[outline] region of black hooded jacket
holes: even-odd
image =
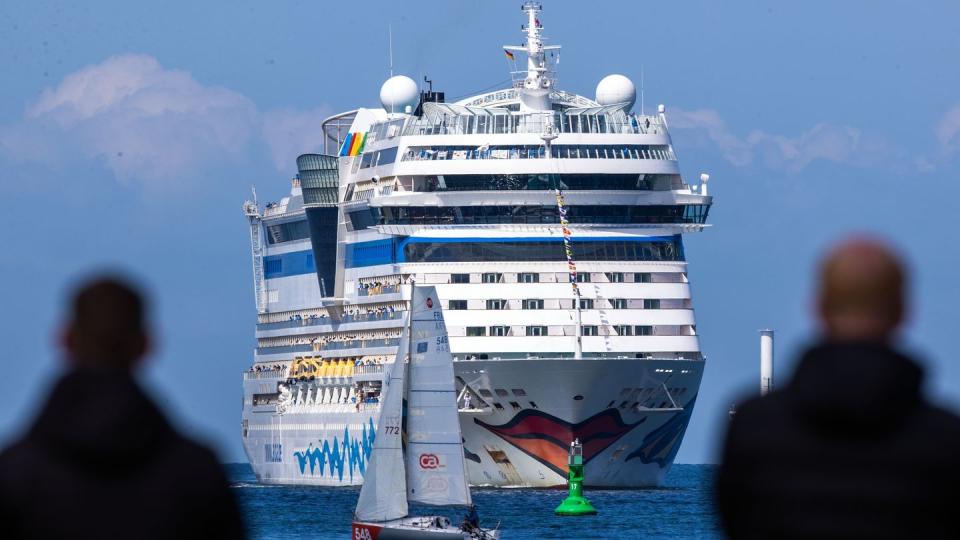
[[[178,435],[129,374],[119,372],[84,370],[67,374],[55,386],[41,414],[23,439],[0,453],[0,539],[30,538],[81,539],[93,538],[190,539],[244,538],[239,512],[222,469],[212,452]]]
[[[717,497],[722,520],[730,538],[925,538],[960,538],[960,518],[954,514],[960,482],[960,418],[927,403],[921,395],[922,369],[912,360],[881,344],[824,344],[806,352],[787,388],[740,405],[728,429],[717,485]]]

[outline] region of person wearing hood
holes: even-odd
[[[817,307],[823,340],[804,353],[787,387],[740,405],[728,428],[715,489],[721,520],[730,538],[871,538],[960,538],[960,522],[955,515],[955,492],[960,486],[960,418],[929,403],[922,395],[923,370],[917,362],[893,346],[905,312],[905,269],[893,252],[879,241],[856,237],[839,244],[822,262]]]
[[[66,372],[55,384],[37,419],[22,438],[0,453],[0,539],[43,538],[241,539],[246,536],[239,511],[222,468],[212,452],[178,434],[137,383],[133,373],[150,349],[142,297],[133,287],[119,279],[106,277],[83,284],[73,298],[71,315],[62,335]]]

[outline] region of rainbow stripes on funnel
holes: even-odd
[[[365,133],[353,132],[348,134],[340,150],[339,155],[341,157],[351,157],[360,155],[362,153],[367,134]]]

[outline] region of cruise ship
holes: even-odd
[[[592,98],[555,88],[560,46],[546,44],[539,3],[523,3],[525,44],[502,48],[515,70],[511,86],[448,103],[442,93],[399,74],[386,80],[379,91],[380,106],[343,112],[323,121],[324,147],[297,158],[298,173],[288,197],[262,208],[255,199],[243,205],[250,225],[257,321],[254,363],[244,375],[242,437],[249,460],[260,482],[341,486],[361,484],[377,426],[385,365],[394,362],[413,285],[435,286],[442,307],[452,351],[468,473],[472,485],[546,487],[565,484],[568,446],[575,438],[582,442],[587,486],[638,487],[659,485],[670,469],[693,411],[704,367],[692,302],[683,235],[703,231],[711,203],[704,174],[695,185],[682,179],[662,104],[651,114],[635,110],[637,89],[629,78],[614,74],[601,79]]]

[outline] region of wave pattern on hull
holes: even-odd
[[[697,396],[694,396],[684,408],[683,412],[678,412],[675,416],[661,426],[649,433],[644,439],[641,447],[627,456],[625,461],[639,458],[642,463],[656,463],[662,467],[665,467],[672,463],[678,450],[687,426],[689,422]]]
[[[345,472],[349,474],[349,479],[353,481],[354,471],[358,470],[361,476],[364,474],[367,461],[369,460],[375,438],[375,430],[371,417],[366,425],[363,425],[362,432],[359,438],[351,437],[349,427],[345,427],[342,442],[335,435],[332,442],[328,440],[319,441],[320,445],[315,447],[311,442],[306,450],[292,452],[297,460],[301,474],[307,474],[307,468],[309,464],[309,474],[314,476],[318,471],[321,476],[336,474],[339,480],[343,480]]]

